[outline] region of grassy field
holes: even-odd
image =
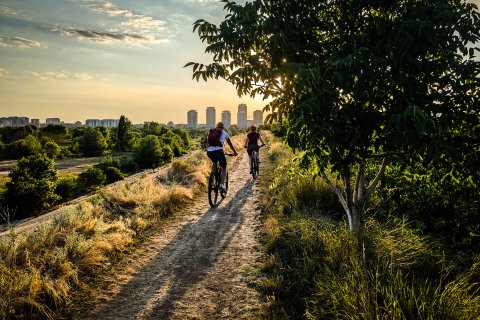
[[[443,242],[431,235],[423,234],[402,217],[392,217],[382,223],[370,217],[365,219],[364,231],[357,235],[350,232],[336,197],[322,181],[304,175],[291,163],[292,157],[284,147],[272,145],[272,158],[276,163],[266,175],[271,177],[269,192],[263,200],[265,208],[265,230],[269,256],[264,267],[266,279],[258,285],[269,297],[272,302],[271,319],[480,319],[480,285],[478,281],[480,274],[480,256],[472,252],[452,252]]]

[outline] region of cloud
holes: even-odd
[[[0,14],[3,15],[13,16],[17,15],[17,12],[14,10],[4,6],[0,5]]]
[[[42,73],[32,72],[31,74],[36,77],[42,80],[70,80],[75,79],[88,81],[86,80],[92,80],[96,77],[94,75],[87,73],[75,73],[73,74],[69,72],[65,71],[60,71],[62,72],[48,72]]]
[[[112,44],[122,42],[122,43],[135,44],[141,42],[145,42],[149,40],[149,39],[140,35],[134,34],[115,32],[101,31],[97,31],[85,30],[73,28],[56,28],[52,30],[62,33],[62,35],[75,37],[80,40],[85,39],[104,44]]]
[[[0,47],[16,47],[29,49],[32,48],[46,48],[46,46],[37,41],[23,38],[19,37],[9,37],[1,35],[0,36]]]
[[[3,68],[0,67],[0,78],[6,77],[9,73],[8,71]]]
[[[127,9],[121,8],[105,0],[76,0],[79,4],[91,10],[96,13],[102,14],[115,19],[116,25],[112,28],[108,30],[95,30],[92,28],[70,27],[57,27],[52,30],[62,33],[62,35],[75,37],[78,39],[85,39],[99,43],[108,44],[125,43],[131,45],[140,45],[144,43],[160,43],[170,41],[175,33],[167,28],[167,22],[146,15],[135,13]]]

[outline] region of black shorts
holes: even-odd
[[[221,149],[219,150],[211,151],[207,151],[207,155],[211,160],[214,164],[215,162],[216,164],[217,160],[222,168],[226,168],[227,164],[226,158],[224,153],[223,149]]]
[[[255,150],[258,154],[259,148],[258,144],[251,144],[247,146],[247,152],[249,156],[251,156],[253,151]]]

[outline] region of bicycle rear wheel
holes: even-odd
[[[208,197],[209,203],[211,207],[215,207],[217,203],[218,197],[219,186],[219,182],[217,178],[217,174],[211,173],[209,178],[208,189]]]
[[[255,152],[252,152],[251,160],[251,164],[252,174],[253,179],[256,179],[258,175],[258,165],[257,152],[253,151]]]
[[[220,193],[220,194],[223,200],[224,197],[225,199],[228,189],[228,171],[226,172],[225,181],[225,191],[221,190]]]

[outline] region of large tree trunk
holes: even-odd
[[[387,161],[384,157],[381,167],[379,171],[370,185],[366,187],[364,171],[365,171],[365,167],[364,163],[358,164],[357,173],[353,186],[350,174],[340,174],[343,182],[343,191],[335,186],[324,172],[321,172],[320,175],[327,184],[336,194],[347,215],[350,230],[354,232],[358,232],[362,225],[362,221],[363,207],[368,197],[373,191],[377,185],[384,173]]]

